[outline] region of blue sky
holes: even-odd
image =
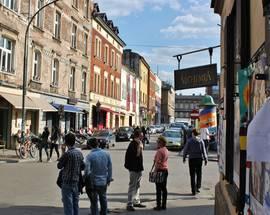
[[[101,12],[107,12],[108,19],[112,19],[115,25],[119,27],[121,37],[127,45],[126,47],[142,55],[149,63],[153,71],[158,73],[161,79],[173,83],[173,74],[178,65],[176,59],[172,57],[174,55],[219,44],[219,18],[210,7],[210,0],[96,0],[99,4]],[[184,56],[181,62],[181,68],[185,68],[207,64],[209,63],[209,55],[207,51],[202,53],[186,56]],[[184,94],[200,93],[204,93],[204,89],[199,88],[182,91],[180,92]],[[214,50],[213,62],[219,63],[219,55],[220,49]]]

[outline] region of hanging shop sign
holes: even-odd
[[[184,69],[174,71],[175,86],[175,90],[179,90],[193,88],[204,87],[217,85],[217,64],[209,64],[211,65],[207,65],[196,67]]]

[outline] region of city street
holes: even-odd
[[[1,180],[0,188],[1,192],[0,199],[0,214],[3,215],[59,215],[63,213],[60,190],[55,183],[57,177],[58,171],[56,167],[56,157],[52,163],[43,162],[39,163],[33,161],[20,163],[6,163],[0,164],[0,182]],[[145,169],[142,182],[141,193],[142,202],[147,205],[147,209],[139,209],[135,212],[128,212],[134,214],[156,214],[160,213],[164,214],[191,215],[209,215],[214,214],[214,187],[218,180],[218,170],[217,163],[213,161],[208,162],[207,166],[203,168],[203,180],[201,193],[195,196],[191,196],[190,183],[189,179],[188,164],[183,164],[181,156],[176,152],[170,152],[169,162],[168,197],[167,211],[158,212],[151,210],[155,205],[155,188],[154,184],[148,182],[148,173],[152,165],[152,162],[155,151],[155,142],[157,135],[151,138],[151,144],[146,146],[144,153],[144,165]],[[112,158],[113,166],[113,174],[114,182],[112,182],[108,190],[108,201],[110,214],[127,214],[126,207],[128,183],[128,172],[124,167],[124,157],[128,142],[117,143],[115,147],[109,149]],[[80,195],[80,214],[85,215],[89,214],[89,202],[87,194]],[[83,150],[84,155],[88,154],[88,150]]]

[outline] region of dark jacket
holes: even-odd
[[[41,136],[42,142],[42,144],[48,144],[48,138],[50,134],[51,133],[47,130],[44,130]]]
[[[54,143],[58,140],[59,134],[59,130],[58,129],[54,129],[52,133],[51,139]]]
[[[202,158],[203,160],[207,160],[207,156],[205,146],[203,141],[202,140],[191,137],[192,138],[189,138],[186,145],[185,145],[183,154],[184,160],[189,154],[189,159],[198,158]]]
[[[144,170],[143,165],[143,160],[142,149],[140,152],[138,157],[137,154],[139,153],[137,153],[140,148],[139,143],[138,143],[134,140],[132,140],[129,145],[126,152],[125,157],[125,165],[124,163],[125,168],[131,171],[139,172]]]

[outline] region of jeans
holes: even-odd
[[[130,171],[130,179],[128,193],[128,201],[127,205],[129,206],[133,206],[134,203],[137,204],[141,203],[140,202],[140,183],[142,176],[142,172],[138,172]]]
[[[106,194],[107,190],[107,186],[93,186],[95,187],[91,189],[87,189],[86,192],[90,200],[91,204],[91,215],[107,215],[107,198]],[[98,203],[98,198],[99,198],[101,210],[99,214]]]
[[[42,161],[42,151],[43,147],[47,156],[47,160],[49,160],[48,145],[49,144],[41,144],[39,147],[39,160]]]
[[[50,159],[52,156],[53,150],[55,147],[55,150],[57,154],[57,156],[58,160],[60,156],[59,151],[59,144],[52,143],[50,147]]]
[[[167,196],[167,183],[168,171],[166,170],[161,171],[164,172],[164,181],[161,183],[156,183],[156,201],[157,207],[159,207],[166,208]],[[161,195],[162,197],[162,205],[161,202]]]
[[[77,183],[75,184],[62,184],[62,200],[64,208],[64,215],[78,215],[79,213],[79,196],[78,185]]]
[[[190,173],[191,185],[192,193],[195,193],[196,191],[196,189],[200,189],[201,188],[202,172],[202,158],[192,158],[194,159],[189,159],[189,167]],[[195,183],[195,179],[196,177],[196,181]]]

